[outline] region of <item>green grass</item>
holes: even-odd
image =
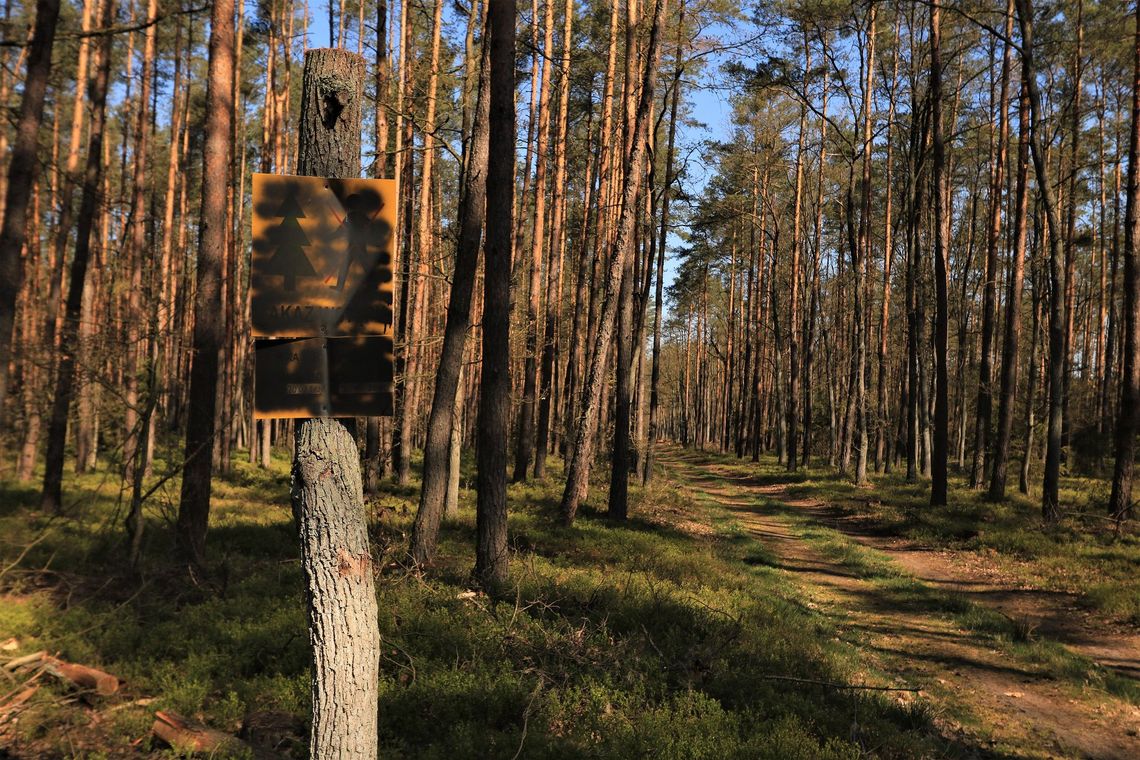
[[[1084,598],[1105,612],[1112,612],[1110,605],[1138,603],[1133,596],[1140,580],[1131,578],[1140,559],[1140,545],[1130,533],[1110,537],[1090,529],[1076,518],[1037,533],[1025,498],[994,506],[959,482],[951,491],[951,507],[939,511],[929,506],[927,484],[909,484],[893,476],[878,476],[872,488],[860,489],[834,473],[788,473],[771,458],[763,458],[759,466],[728,457],[708,454],[728,475],[723,482],[731,484],[732,478],[747,477],[751,483],[795,483],[787,489],[790,498],[810,498],[838,507],[841,512],[862,518],[864,528],[922,539],[937,546],[986,552],[989,560],[998,562],[1012,554],[1022,570],[1039,583],[1047,585],[1059,570],[1071,579],[1108,578],[1091,586]],[[907,575],[889,556],[807,516],[804,511],[772,498],[756,497],[768,511],[780,515],[813,550],[873,584],[885,606],[947,617],[962,630],[986,640],[988,644],[1029,665],[1047,677],[1068,683],[1077,690],[1092,688],[1140,705],[1140,683],[1103,667],[1053,641],[1039,638],[1029,624],[974,602],[961,593],[945,591]],[[986,525],[981,531],[968,526]],[[1112,552],[1102,550],[1107,541]],[[1060,560],[1049,552],[1061,552]],[[1076,566],[1062,568],[1067,561]]]
[[[444,525],[438,562],[426,577],[411,576],[402,565],[417,489],[388,487],[368,504],[380,575],[377,580],[383,648],[380,689],[380,742],[383,757],[818,758],[960,756],[972,751],[938,735],[924,701],[782,681],[780,677],[851,683],[887,683],[852,645],[841,641],[830,619],[804,604],[767,549],[747,536],[722,509],[691,501],[666,482],[633,491],[634,519],[615,525],[590,506],[604,503],[604,490],[597,487],[574,528],[563,528],[558,521],[559,474],[556,461],[551,482],[510,487],[511,592],[499,600],[465,594],[474,560],[473,492],[464,490],[460,519]],[[216,479],[207,576],[192,577],[170,561],[177,483],[174,479],[148,503],[144,563],[137,574],[126,571],[119,481],[105,472],[70,478],[66,489],[72,513],[56,521],[36,512],[36,489],[6,482],[0,491],[0,567],[6,567],[37,538],[18,565],[0,578],[0,639],[18,638],[18,654],[42,648],[125,678],[125,696],[93,705],[98,722],[58,684],[47,682],[15,725],[0,726],[0,746],[45,757],[133,757],[146,750],[153,710],[169,708],[233,733],[256,717],[279,716],[274,740],[303,756],[309,704],[309,657],[300,566],[288,503],[287,462],[277,457],[268,472],[235,460],[232,474]]]
[[[1016,471],[1005,502],[989,502],[984,491],[970,489],[963,477],[950,477],[949,506],[935,509],[929,505],[929,481],[907,483],[903,473],[871,474],[869,487],[859,488],[830,468],[818,466],[790,478],[772,459],[762,460],[758,476],[777,482],[794,481],[787,491],[792,498],[810,498],[829,504],[844,514],[858,518],[864,528],[875,533],[903,536],[930,547],[978,552],[1020,580],[1042,589],[1060,590],[1078,594],[1089,607],[1113,619],[1140,625],[1140,533],[1130,523],[1117,533],[1113,523],[1104,517],[1109,483],[1094,478],[1062,477],[1061,500],[1066,515],[1058,525],[1048,525],[1041,520],[1039,500],[1016,492]]]

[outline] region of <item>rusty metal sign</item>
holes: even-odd
[[[252,336],[278,338],[392,335],[392,274],[397,201],[395,180],[359,179],[334,179],[281,175],[253,174],[252,262],[250,279]]]
[[[392,414],[392,340],[386,337],[263,339],[255,341],[255,418],[298,418],[321,417],[388,416]]]
[[[397,198],[395,180],[333,179],[280,175],[254,174],[250,303],[255,366],[255,418],[287,418],[373,416],[391,416],[393,404],[392,277]]]

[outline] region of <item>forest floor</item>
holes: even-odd
[[[808,599],[834,618],[836,626],[883,669],[923,688],[951,731],[965,732],[1002,755],[1032,757],[1140,758],[1140,710],[1136,705],[1140,673],[1140,634],[1135,627],[1093,611],[1078,592],[1048,589],[1028,580],[1044,575],[1028,558],[1015,570],[1008,559],[995,561],[995,551],[947,547],[945,542],[917,540],[895,522],[878,520],[863,507],[881,494],[872,488],[833,502],[835,479],[824,475],[817,483],[767,461],[759,465],[671,448],[662,457],[674,478],[688,484],[698,498],[713,501],[734,514],[742,529],[771,547],[778,567],[794,578]]]
[[[604,516],[606,469],[598,466],[590,498],[573,528],[562,527],[558,512],[562,470],[555,459],[547,481],[510,485],[511,594],[490,599],[470,586],[475,524],[471,461],[466,461],[460,516],[444,525],[436,565],[424,574],[410,573],[403,560],[419,485],[383,485],[368,501],[383,641],[379,710],[381,756],[417,758],[803,758],[1015,758],[1140,756],[1140,688],[1134,635],[1136,536],[1103,534],[1102,525],[1074,517],[1049,534],[1025,523],[1033,505],[1017,498],[1001,509],[979,503],[957,483],[954,508],[943,515],[920,509],[921,487],[880,475],[874,491],[853,488],[832,472],[789,475],[770,458],[757,464],[666,445],[653,484],[631,490],[632,518],[619,524]],[[66,515],[41,514],[35,485],[0,479],[0,758],[126,758],[174,756],[151,732],[157,711],[174,712],[245,741],[246,756],[305,757],[309,705],[309,658],[301,575],[288,496],[288,460],[279,453],[267,471],[239,459],[215,480],[208,567],[189,573],[172,560],[172,525],[179,488],[167,462],[157,461],[142,564],[133,571],[124,562],[124,491],[114,463],[66,481]],[[81,691],[44,668],[5,668],[37,650],[120,676],[123,685],[113,696]]]

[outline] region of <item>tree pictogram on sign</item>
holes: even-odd
[[[297,220],[306,216],[296,198],[295,193],[289,193],[274,216],[282,218],[281,223],[270,232],[277,250],[266,263],[262,273],[268,275],[278,275],[284,277],[284,290],[292,292],[296,290],[296,281],[298,277],[315,277],[318,276],[304,250],[310,245],[310,240]]]

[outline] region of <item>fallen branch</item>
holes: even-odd
[[[850,684],[777,675],[761,674],[760,678],[766,680],[773,680],[815,685],[836,689],[847,690],[862,690],[917,693],[923,691],[923,687],[901,687],[879,686],[860,684]]]
[[[10,660],[3,665],[3,669],[8,672],[14,672],[20,668],[36,664],[43,660],[48,655],[44,649],[37,652]]]

